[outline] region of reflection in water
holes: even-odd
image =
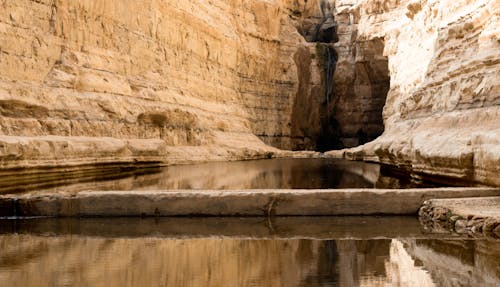
[[[439,240],[419,239],[417,240],[406,240],[402,241],[405,249],[422,265],[428,270],[437,286],[500,286],[500,241],[474,240]]]
[[[106,222],[99,232],[99,220],[95,219],[82,234],[74,230],[55,229],[51,233],[50,224],[39,228],[33,225],[17,227],[16,233],[1,231],[0,240],[0,286],[263,286],[485,286],[500,286],[500,268],[498,264],[500,253],[500,242],[477,240],[464,240],[451,237],[429,238],[410,230],[402,231],[401,236],[390,238],[355,228],[352,235],[342,237],[320,240],[308,233],[306,238],[297,233],[290,237],[277,237],[219,236],[212,234],[194,237],[190,234],[171,237],[160,234],[148,236],[136,237],[136,233],[129,236],[124,232],[112,235],[106,229]],[[89,235],[88,229],[92,229],[93,235]],[[417,237],[404,237],[412,234]]]
[[[313,189],[336,188],[397,188],[422,187],[423,183],[416,183],[400,175],[396,176],[381,170],[379,165],[374,164],[333,159],[272,159],[270,160],[262,160],[231,162],[218,162],[188,165],[182,165],[146,170],[141,170],[131,176],[130,171],[125,178],[120,178],[121,172],[115,172],[115,179],[105,178],[101,180],[98,176],[91,181],[83,182],[75,176],[75,181],[54,182],[55,187],[43,191],[117,190],[210,189],[222,190],[233,189]],[[41,190],[36,184],[28,186],[24,185],[25,179],[20,178],[12,181],[20,183],[17,185],[10,185],[0,189],[1,193]],[[65,173],[64,177],[69,177]]]
[[[201,239],[104,239],[69,237],[52,237],[48,238],[25,235],[21,236],[14,235],[0,237],[0,244],[3,250],[0,260],[0,281],[3,286],[335,286],[338,282],[347,287],[363,278],[378,280],[378,277],[385,277],[383,262],[389,259],[388,251],[391,240],[358,241],[265,240]],[[376,255],[377,260],[370,260]]]

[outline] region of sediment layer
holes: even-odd
[[[50,166],[127,161],[162,161],[167,163],[172,159],[230,160],[256,158],[277,150],[262,141],[283,148],[290,148],[291,109],[298,85],[297,70],[294,55],[305,39],[296,31],[298,23],[320,13],[315,2],[307,4],[288,1],[254,1],[247,3],[222,0],[208,2],[204,0],[162,3],[150,0],[139,2],[116,0],[102,2],[90,0],[67,1],[51,0],[38,1],[30,0],[14,1],[3,1],[0,16],[0,168]],[[289,17],[299,10],[301,15]]]

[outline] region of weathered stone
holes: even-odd
[[[461,219],[460,216],[456,215],[451,215],[453,216],[450,216],[449,220],[453,225],[457,220]]]
[[[323,190],[230,190],[226,191],[204,190],[126,191],[85,191],[69,193],[38,193],[18,195],[8,195],[0,197],[0,201],[12,202],[17,200],[16,213],[10,216],[58,216],[62,217],[97,216],[199,216],[313,216],[336,215],[416,214],[423,201],[432,198],[442,198],[465,197],[485,195],[499,195],[500,190],[496,189],[472,188],[433,188],[425,189],[392,190],[376,189],[345,189]]]
[[[457,220],[454,225],[454,231],[460,234],[462,234],[466,233],[467,220]]]
[[[419,211],[420,221],[428,231],[440,233],[443,226],[451,226],[454,231],[461,234],[468,234],[477,237],[481,236],[494,237],[495,230],[500,224],[500,197],[494,197],[455,198],[441,199],[433,199],[426,202]],[[444,218],[442,217],[444,210],[448,215]],[[432,213],[436,214],[432,218],[428,215]]]
[[[377,160],[384,163],[401,167],[423,175],[452,177],[467,182],[473,181],[493,185],[500,185],[500,119],[500,77],[498,73],[500,69],[500,36],[498,32],[500,4],[496,0],[473,1],[438,0],[424,1],[362,0],[358,1],[340,1],[336,4],[346,8],[342,12],[359,21],[349,22],[351,29],[356,31],[351,49],[361,50],[362,43],[383,39],[383,56],[387,58],[390,74],[390,87],[384,109],[385,132],[379,139],[364,146],[362,159]],[[347,56],[348,61],[355,64],[356,58]],[[367,47],[368,51],[376,54],[374,47]],[[349,7],[352,2],[356,2],[355,6]],[[336,75],[342,81],[342,75]]]
[[[433,220],[438,221],[445,221],[447,218],[447,214],[448,216],[449,211],[447,208],[441,207],[438,207],[434,208],[432,215]]]
[[[475,234],[479,236],[480,235],[482,235],[483,227],[483,223],[481,222],[476,222],[476,224],[475,222],[471,228],[472,235],[473,234]]]
[[[493,230],[498,226],[496,225],[500,226],[500,221],[497,220],[493,218],[487,218],[484,223],[483,228],[483,232],[487,233],[489,232],[493,232]]]
[[[500,225],[499,225],[491,232],[496,235],[497,238],[500,238]]]

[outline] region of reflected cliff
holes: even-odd
[[[444,234],[426,234],[420,229],[417,218],[407,217],[291,217],[270,222],[261,218],[172,218],[70,219],[0,220],[0,286],[254,286],[319,287],[327,286],[500,286],[500,241],[467,240]]]
[[[390,218],[382,218],[380,222],[373,222],[377,218],[360,217],[350,219],[330,218],[335,224],[329,226],[331,239],[323,240],[317,238],[315,232],[307,231],[309,225],[303,217],[301,222],[278,222],[274,228],[284,230],[291,226],[302,226],[288,236],[271,228],[268,235],[252,237],[244,225],[255,219],[208,219],[198,225],[207,227],[173,234],[163,231],[171,226],[189,225],[189,219],[144,220],[140,224],[138,219],[124,219],[118,221],[114,232],[108,228],[112,222],[105,219],[68,220],[52,219],[1,222],[0,249],[0,285],[5,286],[217,286],[312,286],[500,286],[500,267],[497,260],[500,255],[500,242],[480,240],[465,240],[451,237],[430,238],[414,225],[409,229],[402,224],[415,219],[395,217],[393,226]],[[346,231],[351,224],[350,233],[338,232],[344,227]],[[318,221],[317,225],[325,224],[329,218]],[[317,222],[317,218],[309,218],[309,223]],[[258,224],[254,222],[247,226],[251,229]],[[377,229],[382,223],[389,228]],[[243,226],[238,227],[237,220],[243,221]],[[85,228],[73,224],[87,224]],[[128,224],[130,233],[123,227]],[[366,228],[359,228],[365,222]],[[147,233],[137,233],[138,229]]]

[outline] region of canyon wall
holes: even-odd
[[[387,58],[390,77],[390,87],[384,109],[385,132],[380,138],[362,147],[347,151],[347,157],[378,161],[403,168],[422,176],[444,176],[453,178],[455,184],[461,181],[500,185],[500,75],[500,3],[494,0],[470,1],[431,1],[378,0],[374,1],[339,1],[340,13],[350,15],[352,22],[348,26],[352,31],[352,45],[358,54],[346,58],[357,66],[361,62],[366,63],[367,51],[376,55],[382,46],[383,54],[377,56]],[[366,50],[367,43],[377,43],[376,47]]]
[[[292,105],[298,89],[297,70],[294,56],[304,40],[297,30],[297,23],[320,13],[316,1],[238,1],[228,0],[206,1],[125,1],[0,0],[0,11],[0,168],[7,168],[126,162],[172,162],[196,160],[239,159],[268,156],[279,151],[263,142],[282,148],[291,148],[290,132]]]

